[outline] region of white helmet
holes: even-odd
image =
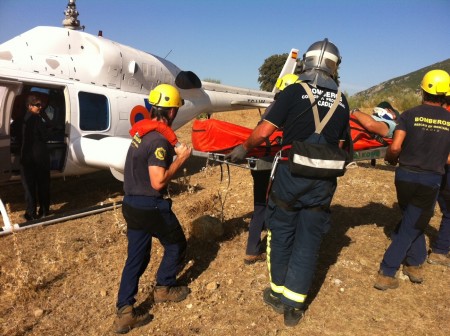
[[[309,82],[312,86],[319,86],[335,90],[337,90],[338,86],[336,81],[337,77],[337,68],[341,61],[339,50],[335,45],[326,38],[322,41],[315,42],[311,45],[303,56],[301,68],[301,73],[299,77],[300,80]]]

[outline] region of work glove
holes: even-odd
[[[245,159],[247,155],[247,151],[242,144],[237,146],[228,154],[224,156],[225,160],[228,160],[232,162],[241,161]]]

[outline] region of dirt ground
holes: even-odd
[[[148,306],[153,319],[148,325],[131,331],[129,335],[341,335],[450,335],[450,275],[448,267],[424,265],[425,281],[422,285],[412,284],[399,270],[400,286],[397,290],[377,291],[373,286],[379,263],[389,242],[389,233],[400,218],[393,181],[394,169],[379,162],[373,168],[368,162],[360,163],[339,179],[338,187],[332,206],[333,226],[322,244],[317,272],[309,298],[310,304],[305,316],[296,328],[285,328],[282,318],[262,302],[262,291],[269,283],[266,263],[244,265],[243,260],[252,210],[252,179],[248,170],[234,167],[217,166],[208,165],[202,160],[203,169],[198,168],[195,174],[179,178],[171,183],[171,196],[174,201],[174,209],[185,230],[189,248],[187,261],[179,280],[189,285],[192,292],[185,301],[174,304],[153,304],[151,292],[154,285],[154,276],[162,254],[162,247],[155,241],[150,266],[142,277],[137,301]],[[127,243],[121,211],[118,207],[112,210],[56,224],[36,227],[0,237],[0,334],[9,336],[30,335],[112,335],[111,327],[115,314],[115,302],[121,272],[126,256]],[[122,201],[122,183],[114,179],[108,171],[83,176],[52,180],[52,210],[55,214],[96,205]],[[8,209],[12,223],[21,223],[24,206],[21,184],[1,186],[0,196]],[[259,118],[258,110],[217,114],[216,118],[253,127]],[[437,208],[426,233],[428,243],[436,236],[441,213]],[[177,132],[180,138],[190,142],[189,124]],[[212,225],[212,230],[205,230],[205,221]]]

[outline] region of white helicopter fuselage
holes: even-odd
[[[134,122],[149,117],[150,105],[147,98],[151,89],[162,83],[171,84],[178,88],[185,103],[180,109],[172,126],[174,130],[184,125],[200,114],[250,108],[267,107],[273,100],[274,93],[201,82],[195,74],[189,71],[183,71],[167,60],[115,42],[100,36],[93,35],[77,30],[53,27],[37,27],[0,45],[0,183],[18,176],[20,156],[20,144],[16,140],[14,121],[25,113],[24,99],[30,91],[41,92],[47,106],[45,112],[51,121],[53,129],[52,136],[48,144],[51,154],[52,175],[79,175],[101,169],[110,169],[114,176],[120,179],[131,137],[128,132]]]

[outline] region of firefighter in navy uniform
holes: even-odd
[[[431,70],[425,74],[421,82],[422,94],[422,104],[402,113],[395,131],[392,144],[388,148],[384,159],[392,165],[400,164],[395,173],[395,181],[398,203],[402,213],[402,219],[392,234],[391,243],[384,254],[374,286],[380,290],[395,289],[400,285],[395,275],[403,263],[402,271],[414,284],[423,282],[422,265],[427,257],[426,241],[424,231],[433,215],[443,175],[445,174],[445,165],[449,162],[450,142],[450,114],[442,107],[445,103],[445,96],[449,89],[450,78],[447,72],[443,70]]]
[[[153,293],[155,303],[168,301],[177,302],[184,300],[189,293],[189,287],[176,284],[176,276],[180,270],[185,255],[187,244],[181,225],[172,210],[172,201],[165,197],[167,185],[177,171],[190,156],[192,149],[184,143],[174,147],[163,133],[151,129],[144,135],[135,135],[128,151],[124,171],[124,196],[122,209],[124,217],[127,223],[128,255],[122,274],[116,306],[117,314],[114,324],[115,333],[125,333],[134,328],[148,323],[151,319],[149,312],[139,312],[133,307],[138,289],[139,279],[149,263],[153,237],[157,238],[164,248],[164,253],[156,275],[156,285]],[[175,87],[162,83],[149,93],[149,101],[152,105],[151,114],[152,121],[160,123],[170,127],[182,102],[179,92]],[[175,153],[177,158],[172,161]]]
[[[253,179],[253,197],[254,211],[249,226],[249,230],[246,249],[246,255],[243,262],[248,265],[257,262],[266,260],[266,253],[263,252],[264,244],[261,238],[261,232],[267,228],[265,224],[266,195],[270,177],[270,170],[251,170],[251,174]],[[298,76],[294,74],[287,74],[277,80],[276,87],[280,91],[275,94],[274,101],[276,100],[280,92],[284,90],[288,86],[294,83],[298,80]],[[261,122],[269,112],[272,107],[274,102],[271,103],[261,117]]]
[[[305,302],[315,271],[319,249],[323,237],[330,227],[330,206],[337,184],[337,178],[308,178],[290,173],[288,164],[280,163],[276,168],[266,212],[266,222],[268,229],[267,261],[270,274],[270,287],[263,291],[263,300],[278,313],[284,314],[284,323],[288,326],[295,326],[301,318],[306,307]],[[311,104],[306,90],[298,83],[289,86],[282,91],[265,119],[254,130],[246,142],[236,148],[229,155],[230,160],[238,160],[246,156],[247,151],[260,144],[278,128],[283,128],[283,146],[290,145],[294,140],[301,141],[305,140],[316,131]],[[326,115],[334,101],[338,90],[337,71],[341,58],[337,47],[326,38],[311,45],[303,57],[303,63],[299,78],[303,82],[313,91],[321,120]],[[323,136],[327,143],[338,149],[345,139],[349,139],[349,108],[346,98],[343,94],[336,110],[322,132]]]

